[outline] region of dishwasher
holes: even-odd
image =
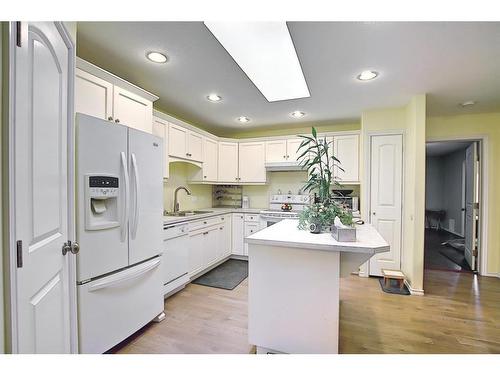
[[[164,228],[162,266],[163,270],[164,292],[164,296],[167,297],[181,289],[189,282],[188,269],[189,252],[188,241],[188,223],[181,223],[177,224],[165,224]]]

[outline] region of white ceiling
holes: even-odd
[[[472,142],[448,141],[444,141],[440,142],[432,142],[426,143],[426,156],[441,156],[449,154],[459,150],[465,150]]]
[[[366,109],[402,106],[415,94],[427,93],[427,115],[443,115],[500,110],[500,23],[457,23],[435,22],[431,23],[337,22],[288,22],[288,27],[312,97],[269,103],[214,37],[202,22],[78,22],[78,55],[152,92],[160,97],[155,107],[211,130],[237,131],[242,129],[317,123],[336,123],[359,120],[362,111]],[[154,64],[145,59],[145,53],[152,50],[164,51],[170,60],[165,64]],[[358,82],[355,76],[367,68],[381,72],[378,79],[368,82]],[[214,91],[223,97],[223,102],[211,103],[206,100],[206,95]],[[295,110],[305,111],[308,115],[300,119],[293,119],[289,114]],[[475,106],[463,108],[457,104],[471,99],[477,102]],[[252,121],[246,124],[238,123],[235,119],[242,115],[250,117]]]

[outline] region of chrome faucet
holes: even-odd
[[[179,211],[179,205],[177,195],[179,190],[185,190],[188,196],[192,194],[190,190],[187,188],[183,186],[180,186],[176,188],[174,192],[174,206],[173,211],[174,213]]]

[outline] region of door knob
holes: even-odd
[[[372,215],[375,216],[376,214],[376,212],[372,212]]]
[[[109,121],[113,121],[113,117],[111,116],[109,116],[108,119]]]
[[[79,244],[77,242],[73,242],[71,245],[71,253],[74,254],[78,254],[80,249]]]
[[[121,121],[119,119],[115,119],[115,123],[119,123]]]
[[[70,252],[73,254],[77,254],[79,251],[79,244],[76,242],[75,242],[68,241],[64,243],[62,247],[62,252],[63,256]]]

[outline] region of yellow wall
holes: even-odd
[[[498,224],[498,219],[500,216],[500,201],[498,194],[500,183],[500,113],[489,113],[487,114],[475,114],[440,117],[431,117],[427,118],[426,131],[426,136],[427,140],[467,137],[487,136],[488,148],[488,168],[487,172],[488,178],[488,205],[489,209],[487,235],[488,256],[487,263],[487,273],[496,274],[500,276],[500,232]]]
[[[381,131],[400,130],[404,131],[404,152],[403,211],[402,223],[403,231],[401,255],[401,266],[414,290],[423,290],[424,229],[425,195],[425,95],[418,95],[413,97],[407,106],[398,108],[370,110],[362,113],[361,127],[362,131],[362,146],[366,143],[370,132]],[[368,207],[366,199],[362,199],[362,209],[363,217],[367,220]],[[368,183],[365,177],[364,169],[362,172],[362,180],[365,187]],[[360,160],[365,160],[364,149]]]

